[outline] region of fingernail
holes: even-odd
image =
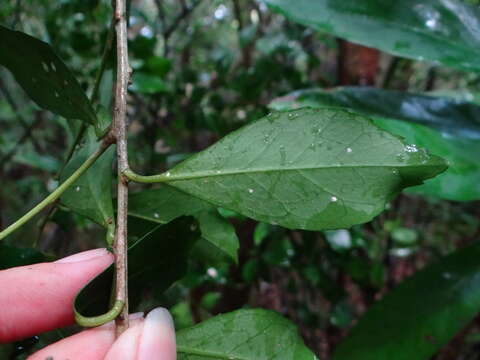
[[[148,314],[145,320],[139,345],[138,360],[151,360],[155,359],[162,360],[176,360],[176,349],[174,325],[170,313],[165,308],[156,308]]]
[[[100,257],[109,254],[109,252],[104,248],[99,248],[92,250],[86,251],[69,256],[56,261],[54,262],[57,263],[72,263],[90,260],[94,258]]]

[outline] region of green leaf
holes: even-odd
[[[128,254],[129,271],[128,278],[129,301],[132,309],[138,305],[145,291],[154,291],[161,292],[168,288],[171,284],[182,277],[186,273],[188,256],[191,248],[199,237],[197,226],[191,217],[183,217],[173,221],[166,225],[161,225],[129,217],[129,232],[138,239],[129,247]],[[76,310],[86,316],[94,316],[107,312],[112,287],[113,269],[112,265],[87,285],[77,296],[75,303]]]
[[[219,206],[236,211],[257,220],[292,228],[313,230],[343,228],[368,221],[382,211],[387,203],[405,187],[420,184],[426,179],[434,176],[447,168],[443,160],[411,146],[407,146],[398,138],[378,128],[368,118],[343,110],[315,109],[301,109],[296,111],[273,114],[230,134],[209,148],[178,165],[162,176],[162,180],[185,192]]]
[[[480,309],[480,265],[478,261],[480,254],[480,245],[476,244],[460,250],[417,273],[390,292],[380,301],[371,307],[346,339],[339,346],[333,356],[333,360],[428,360],[476,316]]]
[[[115,151],[111,146],[72,186],[61,196],[61,203],[77,213],[87,217],[97,223],[107,228],[111,227],[114,217],[112,199],[112,164]],[[89,132],[87,141],[76,153],[68,163],[61,175],[60,179],[62,182],[76,170],[96,149],[99,145],[91,131]]]
[[[413,0],[394,1],[374,0],[339,1],[325,0],[264,0],[272,9],[283,14],[292,20],[302,24],[369,47],[373,47],[395,55],[420,60],[428,60],[444,65],[472,71],[480,71],[479,52],[478,48],[480,44],[479,29],[480,8],[455,0],[444,1],[426,0],[420,2]]]
[[[0,25],[0,64],[6,67],[14,76],[16,80],[29,96],[38,106],[51,111],[68,119],[78,119],[90,124],[96,125],[96,115],[90,103],[76,79],[67,67],[55,53],[50,45],[26,34],[16,31],[12,31]]]
[[[207,241],[221,253],[236,261],[238,246],[238,240],[233,227],[228,221],[218,214],[216,210],[211,204],[184,193],[172,187],[163,185],[160,188],[145,190],[129,196],[129,214],[130,216],[163,224],[167,223],[178,217],[186,215],[193,215],[198,219],[203,239]]]
[[[193,215],[203,211],[213,209],[212,205],[206,202],[191,196],[169,186],[162,185],[161,187],[142,191],[129,196],[129,207],[128,214],[130,216],[162,224],[167,223],[178,217],[185,215]]]
[[[195,326],[181,330],[177,334],[177,348],[179,360],[210,360],[214,359],[233,360],[314,360],[318,358],[305,346],[294,325],[281,316],[274,312],[260,309],[240,310],[214,317]]]
[[[235,262],[237,262],[237,254],[239,247],[239,240],[231,223],[221,216],[219,214],[215,209],[208,211],[204,211],[196,215],[197,220],[198,219],[202,237],[209,242],[216,248],[228,257]]]
[[[14,267],[28,265],[48,261],[50,260],[48,256],[41,252],[35,249],[31,248],[19,248],[7,245],[4,243],[0,243],[0,270]]]
[[[429,180],[425,184],[407,190],[414,192],[450,200],[469,201],[480,199],[480,166],[477,155],[480,151],[480,125],[478,121],[480,117],[480,107],[475,104],[461,100],[370,88],[358,87],[345,87],[329,91],[319,89],[303,90],[295,92],[272,102],[270,106],[276,109],[289,109],[306,106],[321,108],[334,106],[339,107],[349,108],[375,117],[374,122],[383,129],[403,137],[409,142],[427,148],[431,153],[444,158],[448,161],[449,167],[447,171],[439,176]],[[429,125],[430,129],[419,124]]]

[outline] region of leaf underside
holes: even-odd
[[[403,143],[401,139],[382,130],[365,117],[344,110],[334,109],[300,109],[295,111],[274,113],[227,136],[207,149],[181,163],[168,172],[168,184],[180,190],[218,206],[233,210],[254,219],[291,228],[314,230],[344,228],[369,221],[384,209],[386,203],[407,186],[417,185],[445,170],[447,165],[441,158],[429,155],[425,150]]]

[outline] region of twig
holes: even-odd
[[[116,274],[116,300],[121,301],[125,304],[120,315],[116,319],[116,333],[118,336],[129,327],[128,318],[127,257],[127,224],[128,202],[128,180],[122,173],[128,169],[128,162],[126,128],[127,90],[130,74],[130,69],[128,61],[128,51],[126,17],[125,19],[126,9],[125,0],[116,0],[115,7],[117,62],[117,70],[115,88],[115,105],[113,115],[113,126],[112,130],[117,142],[117,158],[118,174],[117,197],[117,223],[114,247]]]
[[[171,25],[165,29],[164,34],[164,38],[168,39],[176,29],[183,20],[187,18],[196,7],[200,4],[202,0],[196,0],[191,6],[187,7],[183,7],[182,11],[181,11],[173,21]]]
[[[183,20],[185,20],[202,1],[203,0],[196,0],[191,6],[186,6],[184,2],[182,2],[183,6],[179,14],[175,17],[170,25],[166,27],[165,20],[165,14],[160,0],[156,0],[155,2],[158,9],[158,14],[161,19],[162,23],[162,34],[164,42],[164,54],[165,58],[168,55],[169,49],[168,43],[171,36]]]
[[[20,139],[17,142],[13,148],[0,159],[0,166],[2,166],[8,162],[15,154],[18,150],[21,145],[28,139],[31,137],[31,134],[34,128],[39,125],[39,124],[42,120],[42,118],[41,117],[37,117],[37,119],[30,125],[26,128],[24,133]]]
[[[27,139],[29,138],[36,149],[38,150],[40,147],[33,137],[30,137],[31,126],[28,123],[23,117],[20,112],[19,106],[18,106],[2,80],[0,78],[0,92],[3,94],[9,105],[12,109],[16,115],[17,119],[24,129],[26,133],[28,133],[27,137],[22,141],[22,143]]]
[[[12,224],[2,231],[0,233],[0,240],[6,237],[16,230],[36,215],[47,206],[53,203],[88,169],[105,151],[112,143],[104,140],[99,147],[77,170],[56,189],[42,201],[33,208]]]

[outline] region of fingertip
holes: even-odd
[[[171,316],[167,309],[161,308],[156,308],[149,313],[145,319],[139,343],[137,359],[140,360],[176,360],[176,346],[174,324]]]

